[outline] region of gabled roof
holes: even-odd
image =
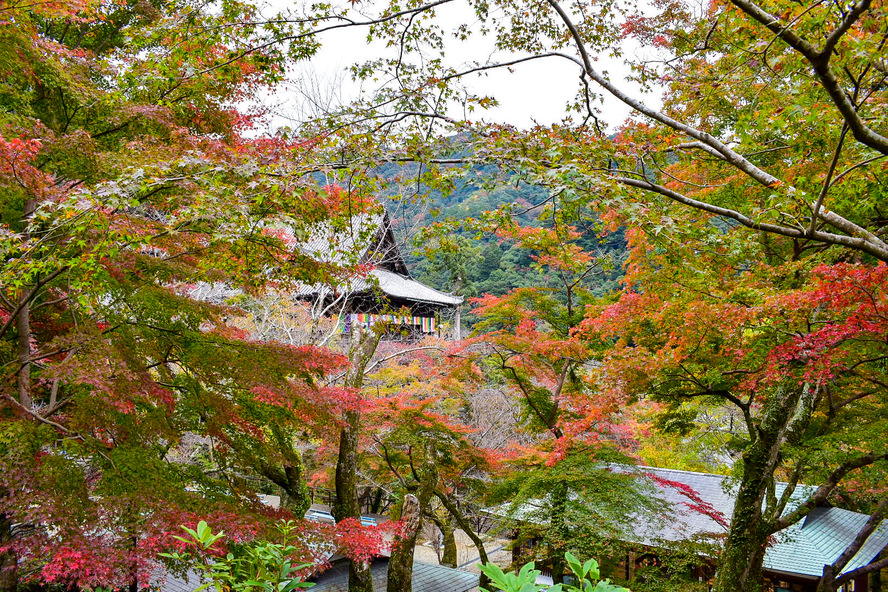
[[[354,277],[335,287],[337,292],[363,293],[378,290],[390,298],[413,301],[440,306],[455,306],[463,302],[462,298],[436,290],[416,280],[411,277],[395,240],[391,222],[384,209],[374,212],[357,215],[346,221],[344,226],[336,226],[326,223],[318,226],[316,231],[312,231],[310,239],[299,246],[302,251],[316,260],[343,266],[361,264],[374,265],[366,277]],[[305,285],[296,290],[298,296],[309,297],[324,292],[324,287],[315,285]]]
[[[395,240],[391,221],[386,211],[382,207],[372,211],[354,215],[340,223],[325,222],[314,227],[307,241],[300,244],[298,248],[317,261],[345,266],[363,263],[375,263],[396,273],[411,277]]]

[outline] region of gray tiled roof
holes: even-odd
[[[355,277],[343,282],[337,286],[337,291],[354,294],[372,291],[377,289],[387,296],[395,298],[442,305],[454,306],[463,302],[462,298],[439,291],[411,278],[380,268],[370,270],[367,278]],[[304,297],[312,296],[320,292],[321,288],[314,286],[301,286],[296,291],[297,295]]]
[[[382,269],[375,269],[370,272],[370,276],[376,279],[379,289],[385,294],[392,297],[407,299],[438,304],[456,305],[462,302],[462,298],[441,292],[410,278]]]
[[[855,539],[858,533],[868,520],[869,516],[838,508],[828,507],[819,507],[812,510],[805,519],[781,532],[776,543],[767,550],[765,561],[765,568],[775,571],[818,577],[822,575],[823,566],[833,563]],[[868,564],[888,545],[888,522],[883,522],[867,540],[861,549],[851,560],[843,571],[847,572]]]
[[[362,260],[367,254],[368,249],[372,246],[373,241],[387,221],[383,210],[355,215],[345,221],[343,226],[334,226],[329,223],[320,224],[312,229],[310,238],[299,245],[299,249],[317,261],[342,265],[355,264]]]
[[[824,565],[832,564],[852,542],[869,517],[863,514],[833,507],[816,507],[804,519],[777,534],[774,542],[766,551],[764,568],[770,571],[816,578],[822,575]],[[728,519],[733,511],[735,486],[725,476],[657,468],[639,467],[638,471],[689,486],[706,502]],[[677,509],[675,519],[666,524],[658,533],[641,532],[649,536],[656,534],[664,540],[680,540],[696,535],[725,533],[725,529],[718,522],[699,512],[691,510],[684,504],[690,500],[677,489],[664,487],[661,495]],[[888,522],[883,522],[844,569],[845,573],[869,563],[888,545]],[[816,487],[799,484],[793,493],[785,511],[790,512],[812,495]],[[779,498],[787,485],[778,481],[775,494]]]
[[[656,494],[676,510],[665,525],[656,524],[656,530],[646,529],[646,524],[639,525],[636,532],[640,539],[676,541],[698,536],[708,537],[725,534],[728,529],[713,516],[719,517],[725,523],[729,524],[734,506],[735,486],[728,477],[721,475],[652,467],[635,467],[631,470],[643,475],[647,474],[677,485],[657,484]],[[812,494],[816,488],[800,484],[794,491],[785,511],[791,511]],[[787,484],[778,482],[776,486],[776,496],[781,496]],[[711,511],[702,511],[695,497],[708,506]]]
[[[415,562],[413,568],[413,583],[412,592],[467,592],[475,588],[478,584],[478,575],[443,566]],[[348,565],[345,561],[337,563],[315,579],[316,586],[309,589],[313,592],[348,592]],[[387,560],[376,560],[371,566],[374,592],[387,592]]]
[[[343,281],[335,288],[340,292],[360,293],[378,289],[389,297],[439,305],[452,306],[460,304],[464,299],[434,289],[410,277],[395,244],[384,240],[386,234],[391,234],[390,222],[383,211],[353,216],[342,228],[325,224],[319,225],[308,240],[298,247],[315,260],[347,266],[375,259],[375,268],[370,271],[367,278],[355,277]],[[305,285],[297,288],[297,296],[313,296],[324,290],[322,286]],[[383,245],[389,252],[371,255],[370,249],[378,250]]]
[[[736,485],[727,476],[661,468],[612,466],[612,470],[635,472],[642,476],[649,475],[648,481],[656,485],[653,493],[673,509],[666,520],[657,520],[640,513],[634,519],[629,537],[632,541],[652,546],[660,546],[665,543],[694,539],[705,539],[717,541],[726,534],[726,528],[715,518],[719,515],[728,524],[734,508]],[[839,508],[819,507],[813,509],[803,520],[776,534],[772,545],[766,550],[764,568],[769,571],[806,577],[817,578],[822,575],[824,565],[832,564],[854,539],[869,517],[865,515]],[[884,521],[845,568],[844,573],[868,564],[888,545],[888,521]],[[807,485],[797,485],[784,512],[790,512],[811,496],[817,488]],[[520,520],[525,516],[533,515],[537,505],[546,504],[545,499],[511,513],[511,517]],[[778,482],[775,487],[777,498],[782,495],[787,484]],[[504,506],[488,510],[493,514],[505,515]],[[707,511],[700,511],[700,501],[708,506]]]

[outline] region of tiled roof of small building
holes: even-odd
[[[727,476],[706,473],[649,467],[610,466],[611,470],[636,473],[655,486],[653,492],[673,510],[664,519],[639,513],[633,520],[628,540],[655,548],[672,542],[701,539],[717,542],[724,537],[734,508],[736,484]],[[833,507],[816,507],[801,521],[776,534],[773,543],[766,551],[764,567],[768,571],[812,578],[822,577],[824,565],[832,564],[853,541],[868,519],[867,515]],[[888,545],[888,522],[884,520],[842,572],[847,572],[868,564]],[[548,501],[541,499],[508,512],[505,505],[489,509],[490,513],[522,520],[532,519]],[[815,486],[797,485],[784,511],[791,512],[815,492]],[[788,484],[777,482],[774,492],[779,499]]]
[[[729,523],[733,512],[735,487],[730,478],[723,475],[652,467],[633,467],[633,471],[661,480],[657,488],[658,495],[676,510],[664,526],[657,525],[656,531],[646,530],[643,525],[635,532],[643,539],[652,540],[656,539],[676,541],[700,535],[723,535],[728,531],[719,518],[726,524]],[[791,511],[812,494],[816,488],[800,484],[794,491],[785,511]],[[785,489],[786,483],[778,482],[775,489],[779,499]],[[694,497],[703,502],[706,507],[701,508]],[[675,486],[667,485],[674,482]]]
[[[764,568],[770,571],[816,578],[822,576],[824,565],[832,564],[852,542],[869,517],[863,514],[833,507],[816,507],[804,519],[775,535],[775,542],[766,551]],[[726,476],[659,468],[637,467],[638,471],[689,486],[695,491],[701,500],[709,504],[729,521],[733,510],[735,486]],[[688,508],[686,503],[690,501],[680,490],[668,486],[660,488],[666,500],[676,508],[676,515],[658,532],[659,538],[667,540],[680,540],[703,534],[725,534],[725,528],[706,514]],[[888,522],[883,522],[842,572],[847,572],[870,563],[888,544]],[[797,485],[784,512],[791,512],[812,495],[816,488],[808,485]],[[786,484],[778,481],[775,491],[778,498],[783,494]],[[642,531],[647,536],[655,534]]]
[[[804,520],[781,532],[777,543],[768,549],[765,560],[765,568],[771,570],[820,577],[824,566],[833,563],[855,539],[860,530],[870,518],[866,515],[833,507],[819,507],[813,509]],[[888,522],[883,521],[845,568],[842,573],[848,572],[868,564],[888,545]]]
[[[467,592],[478,586],[479,575],[439,565],[433,565],[419,562],[415,562],[413,568],[413,581],[412,592]],[[313,592],[348,592],[348,563],[343,561],[338,563],[314,579],[316,585],[309,589]],[[373,584],[374,592],[387,592],[387,560],[378,560],[373,562],[371,569]]]

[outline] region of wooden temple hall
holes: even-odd
[[[454,339],[461,339],[460,307],[463,301],[461,297],[439,291],[414,279],[408,270],[392,229],[392,224],[386,211],[380,207],[379,211],[352,216],[342,227],[321,225],[300,248],[314,259],[344,265],[358,265],[367,272],[331,285],[318,285],[304,286],[298,290],[297,297],[319,303],[331,316],[339,315],[339,331],[347,335],[357,326],[369,327],[379,322],[386,322],[391,328],[388,333],[394,337],[411,340],[430,335]]]

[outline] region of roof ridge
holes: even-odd
[[[694,471],[661,467],[655,467],[644,465],[630,465],[638,468],[649,469],[660,471],[667,471],[676,473],[698,475],[710,477],[716,477],[722,479],[730,478],[730,475],[726,475],[708,472]]]

